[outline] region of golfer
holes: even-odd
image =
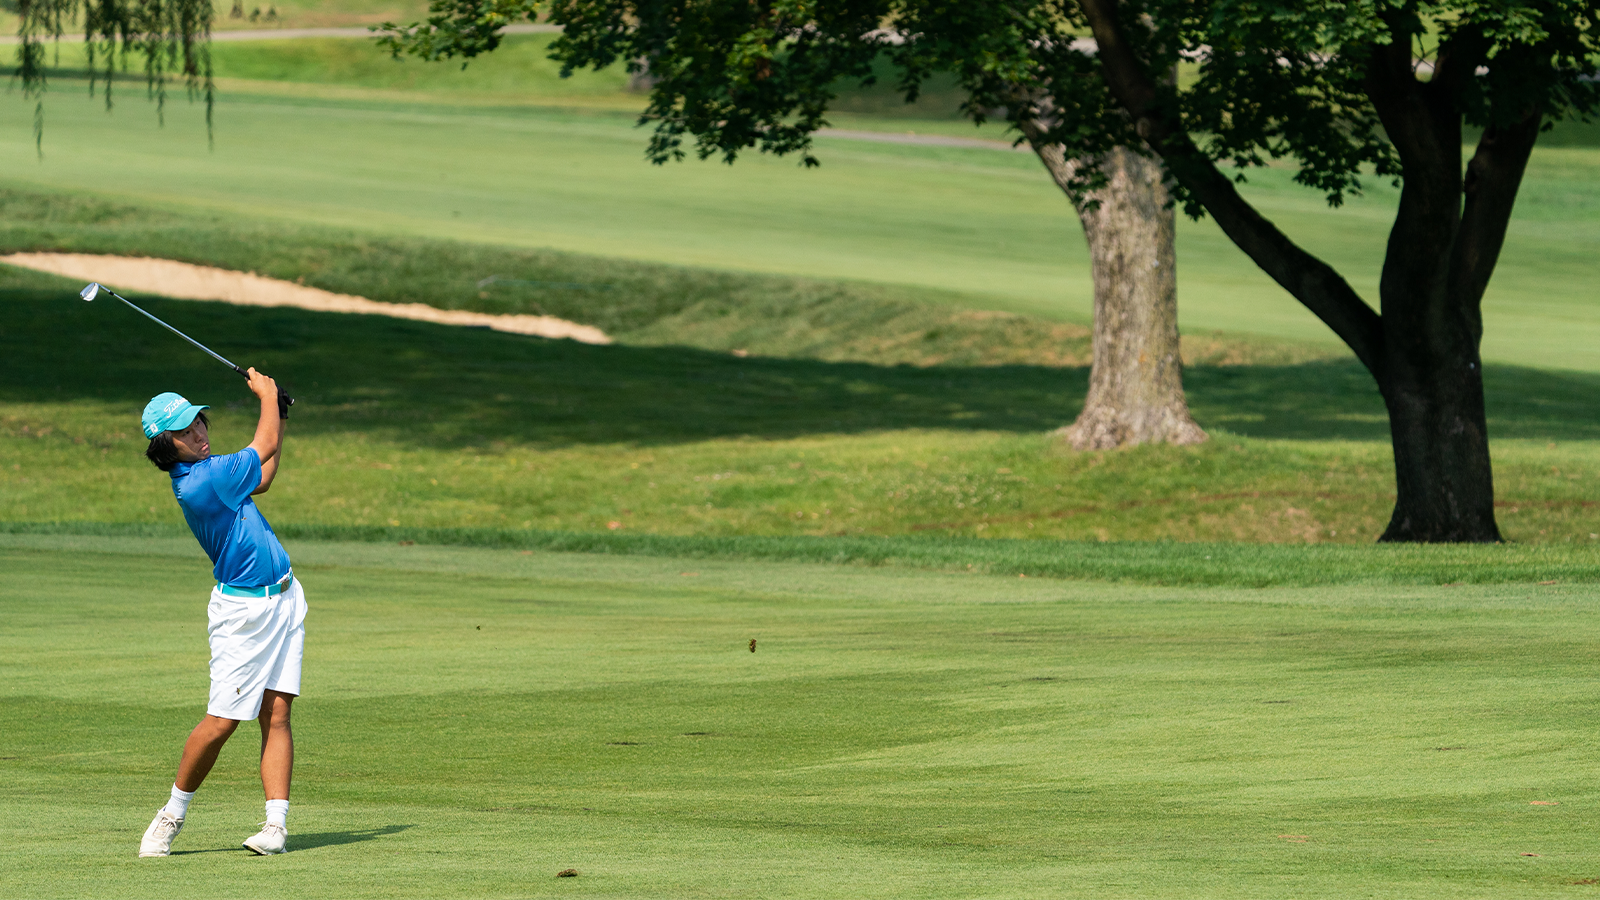
[[[209,602],[210,690],[207,713],[186,740],[170,797],[142,837],[139,857],[168,857],[173,840],[183,826],[189,804],[241,720],[258,719],[263,734],[260,772],[266,799],[266,820],[260,832],[242,842],[244,847],[259,855],[284,853],[293,757],[290,711],[293,699],[299,695],[306,601],[287,554],[250,497],[268,491],[278,470],[287,408],[281,404],[274,379],[249,369],[249,388],[260,400],[260,418],[251,444],[237,453],[212,457],[205,409],[170,391],[152,399],[142,413],[143,430],[150,441],[146,454],[157,467],[170,474],[173,491],[191,529],[214,564],[215,585]]]

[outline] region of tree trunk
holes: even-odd
[[[1086,403],[1075,423],[1057,432],[1076,450],[1108,449],[1149,443],[1192,444],[1205,441],[1208,435],[1193,421],[1184,396],[1177,316],[1174,239],[1175,217],[1169,203],[1160,163],[1118,146],[1100,164],[1110,183],[1076,205],[1090,251],[1094,290],[1093,357]],[[1060,186],[1066,187],[1078,162],[1066,159],[1059,144],[1034,145],[1034,149]]]
[[[1259,266],[1338,334],[1371,372],[1385,400],[1390,419],[1397,485],[1397,502],[1382,541],[1498,542],[1479,350],[1482,332],[1481,301],[1501,250],[1514,203],[1543,115],[1536,92],[1510,92],[1494,101],[1514,106],[1494,109],[1496,122],[1485,128],[1463,179],[1460,154],[1464,108],[1486,96],[1478,80],[1493,44],[1480,30],[1465,28],[1435,49],[1432,77],[1418,80],[1405,12],[1395,8],[1384,13],[1396,39],[1369,48],[1363,86],[1400,161],[1404,181],[1380,281],[1380,316],[1328,265],[1298,246],[1240,196],[1233,181],[1202,151],[1142,65],[1123,31],[1116,0],[1079,0],[1093,32],[1105,82],[1141,136],[1224,231]]]
[[[1494,518],[1493,486],[1481,376],[1475,350],[1470,355],[1458,354],[1426,366],[1392,360],[1380,385],[1389,415],[1398,495],[1392,516],[1380,542],[1499,542],[1501,538]]]
[[[1483,226],[1483,180],[1495,151],[1504,151],[1502,131],[1490,128],[1483,138],[1486,149],[1473,159],[1464,184],[1460,175],[1458,114],[1449,109],[1437,112],[1421,101],[1410,109],[1383,109],[1418,130],[1432,117],[1432,132],[1442,136],[1429,142],[1395,127],[1408,171],[1387,249],[1380,285],[1383,337],[1380,364],[1371,368],[1389,412],[1398,499],[1381,541],[1492,542],[1501,540],[1494,515],[1493,486],[1479,351],[1482,335],[1481,298],[1489,276],[1480,257],[1487,251],[1497,255],[1509,204],[1486,236]],[[1521,135],[1530,151],[1533,136]]]
[[[1450,86],[1476,67],[1477,59],[1452,52],[1439,55],[1434,81],[1419,84],[1411,73],[1409,48],[1377,53],[1367,73],[1367,90],[1403,163],[1405,177],[1380,281],[1381,315],[1384,336],[1381,365],[1372,370],[1389,410],[1398,499],[1381,541],[1494,542],[1501,540],[1494,514],[1494,494],[1479,354],[1482,332],[1481,301],[1501,248],[1521,177],[1536,139],[1541,115],[1526,109],[1519,120],[1486,128],[1463,178],[1461,166],[1461,111]]]

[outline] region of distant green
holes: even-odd
[[[0,539],[0,799],[0,896],[158,898],[203,891],[207,897],[542,897],[1003,898],[1552,897],[1585,895],[1600,870],[1592,811],[1599,799],[1587,711],[1593,706],[1592,648],[1600,636],[1593,587],[1550,586],[1270,589],[1142,588],[956,574],[912,574],[797,564],[669,560],[290,542],[311,603],[304,695],[296,705],[297,766],[288,855],[262,861],[237,848],[261,816],[249,739],[233,742],[195,801],[171,859],[136,860],[137,836],[167,792],[177,745],[200,712],[206,686],[203,611],[209,568],[190,540]]]
[[[883,144],[821,137],[821,171],[802,171],[791,161],[750,155],[731,168],[708,162],[654,168],[641,160],[645,138],[626,110],[638,97],[616,89],[620,75],[594,75],[561,84],[535,52],[544,36],[529,36],[460,73],[448,65],[410,75],[423,64],[361,56],[362,41],[219,45],[219,66],[250,77],[225,83],[214,152],[208,151],[197,109],[170,103],[164,131],[130,82],[113,117],[64,88],[49,98],[45,159],[36,161],[30,131],[32,106],[19,97],[0,104],[0,154],[9,183],[90,192],[183,210],[572,251],[639,260],[935,289],[965,306],[1016,310],[1065,321],[1085,321],[1091,292],[1078,222],[1035,158],[1011,150]],[[1535,152],[1501,264],[1487,296],[1485,356],[1494,360],[1584,371],[1600,371],[1600,326],[1586,288],[1600,231],[1600,150],[1554,146]],[[1180,225],[1180,310],[1185,328],[1246,332],[1337,346],[1324,326],[1270,282],[1208,223]],[[1276,169],[1253,174],[1247,193],[1272,220],[1341,269],[1356,288],[1372,300],[1395,196],[1392,188],[1374,182],[1366,196],[1335,212]],[[960,128],[942,108],[926,121],[885,116],[881,92],[840,124],[889,131]],[[440,87],[459,76],[459,90]]]

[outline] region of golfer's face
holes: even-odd
[[[182,462],[195,462],[209,458],[210,452],[207,425],[197,417],[190,426],[181,431],[173,432],[173,441]]]

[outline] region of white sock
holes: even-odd
[[[195,792],[186,792],[179,789],[174,785],[171,791],[170,797],[164,808],[167,813],[175,818],[182,819],[186,816],[187,809],[194,796]]]
[[[286,820],[289,807],[289,799],[277,799],[275,800],[267,800],[265,806],[267,823],[286,828]]]

